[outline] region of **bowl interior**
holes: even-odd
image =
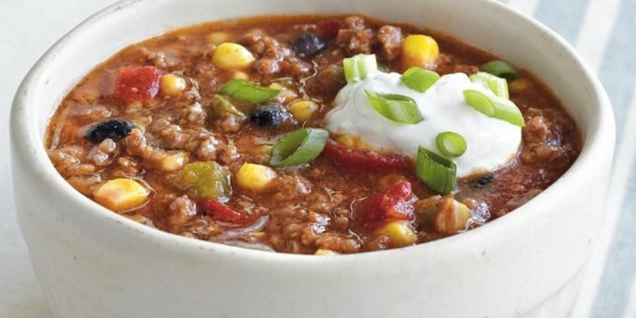
[[[389,21],[403,22],[440,31],[499,56],[531,71],[551,88],[562,102],[564,107],[574,118],[583,134],[584,148],[579,159],[562,179],[567,178],[584,158],[598,155],[598,146],[599,132],[608,131],[603,137],[610,136],[611,111],[603,90],[573,51],[570,46],[548,29],[519,14],[512,12],[499,3],[491,1],[457,0],[434,1],[414,0],[402,0],[395,3],[377,0],[330,0],[312,1],[278,0],[265,2],[249,0],[129,0],[114,6],[98,14],[65,37],[42,58],[24,82],[13,113],[13,141],[20,140],[20,147],[32,155],[27,156],[25,164],[48,178],[53,186],[64,188],[64,192],[74,200],[87,204],[88,199],[77,192],[61,178],[49,160],[42,144],[48,120],[64,96],[79,80],[96,66],[126,46],[179,27],[191,26],[209,21],[270,14],[331,14],[358,13]],[[99,214],[106,210],[89,201]],[[518,223],[527,216],[515,216]],[[593,154],[588,154],[592,148],[596,149]]]

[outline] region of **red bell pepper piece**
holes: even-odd
[[[232,210],[225,205],[217,201],[210,199],[204,199],[201,203],[207,215],[218,221],[230,223],[234,223],[239,224],[249,223],[253,219],[248,215]]]
[[[341,26],[341,21],[336,19],[331,19],[329,20],[324,20],[318,23],[317,24],[317,29],[318,33],[326,38],[335,38],[338,34],[339,30]]]
[[[350,169],[367,171],[382,172],[400,170],[413,171],[413,162],[407,157],[395,154],[384,154],[362,149],[351,148],[340,144],[332,140],[328,139],[322,154],[329,160],[339,166]]]
[[[384,222],[392,220],[412,220],[414,216],[414,199],[410,182],[405,181],[390,186],[383,191],[366,199],[362,204],[363,220],[365,226],[374,227]]]
[[[135,66],[123,67],[119,69],[116,78],[113,96],[118,99],[128,102],[141,101],[145,101],[153,98],[158,94],[161,76],[161,72],[158,68],[150,66],[139,67]]]

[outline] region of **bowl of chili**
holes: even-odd
[[[57,317],[299,317],[395,317],[419,315],[434,317],[556,317],[576,293],[577,278],[591,251],[592,239],[599,229],[614,144],[613,114],[605,91],[569,44],[541,24],[492,1],[305,1],[125,1],[96,14],[65,36],[34,66],[17,93],[12,110],[11,133],[15,191],[20,223],[39,279]],[[486,142],[500,146],[512,144],[519,163],[507,169],[491,162]],[[447,87],[458,99],[454,105],[439,102],[447,110],[460,104],[462,113],[442,127],[434,126],[445,121],[432,110]],[[174,133],[197,126],[213,133],[197,135],[180,147]],[[481,134],[459,131],[475,122],[493,127],[494,134],[478,140]],[[482,201],[497,220],[468,227],[468,221],[477,222]],[[321,214],[317,203],[331,202],[335,197],[346,202]],[[427,143],[411,144],[409,136],[432,133]],[[230,19],[234,20],[166,33],[170,29]],[[389,38],[404,36],[395,54]],[[352,111],[371,121],[347,121]],[[437,213],[427,221],[429,197]],[[402,83],[393,91],[383,91],[385,83]],[[228,139],[248,129],[248,139]],[[350,205],[352,215],[334,213]],[[292,79],[306,79],[308,86],[299,86]],[[428,53],[411,54],[425,44]],[[201,59],[207,62],[188,67],[183,65]],[[225,31],[233,40],[217,40]],[[393,148],[390,153],[367,148]],[[162,113],[168,124],[158,127]],[[158,211],[179,211],[162,217]],[[210,147],[220,151],[208,158]],[[266,157],[252,151],[267,149]]]

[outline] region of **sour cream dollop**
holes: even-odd
[[[462,135],[467,143],[467,150],[461,157],[451,158],[457,165],[457,177],[463,177],[495,170],[508,163],[517,153],[522,139],[521,128],[502,120],[486,116],[466,104],[462,91],[469,89],[478,90],[489,95],[493,93],[481,84],[471,82],[467,75],[460,73],[445,75],[424,93],[413,90],[402,84],[398,73],[375,72],[362,81],[349,83],[339,92],[335,100],[336,107],[326,115],[327,127],[330,131],[339,134],[355,135],[379,148],[392,151],[415,158],[418,147],[422,146],[441,155],[436,145],[436,136],[442,132],[451,131]],[[372,108],[365,91],[377,93],[388,93],[409,96],[415,100],[424,118],[422,122],[415,124],[400,124],[383,117]]]

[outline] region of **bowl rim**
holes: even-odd
[[[525,204],[502,217],[467,232],[418,245],[380,251],[340,255],[332,257],[315,257],[311,255],[283,253],[274,253],[235,247],[207,241],[193,239],[155,229],[138,223],[109,210],[86,197],[72,187],[55,169],[48,156],[42,142],[43,136],[39,135],[37,120],[32,114],[35,107],[33,100],[38,93],[36,88],[41,82],[47,66],[77,35],[91,31],[94,25],[122,11],[130,10],[139,5],[175,1],[179,0],[123,0],[105,8],[86,19],[57,41],[36,63],[27,74],[16,93],[11,110],[10,137],[14,161],[20,160],[25,166],[38,167],[44,172],[40,179],[51,191],[55,195],[65,196],[76,205],[91,213],[93,217],[101,222],[109,222],[129,231],[136,232],[147,239],[163,244],[171,244],[175,249],[239,256],[252,260],[264,261],[327,262],[344,262],[371,259],[398,254],[415,253],[428,250],[441,251],[460,248],[467,241],[496,237],[497,232],[525,223],[526,219],[543,217],[549,209],[536,209],[543,201],[558,200],[558,193],[571,183],[576,183],[583,175],[585,170],[594,168],[594,158],[602,154],[603,143],[607,143],[609,138],[613,145],[615,132],[613,114],[609,99],[605,90],[598,79],[571,45],[556,33],[536,20],[497,1],[479,0],[483,6],[511,16],[525,23],[527,27],[534,28],[556,42],[572,59],[582,71],[594,90],[594,96],[598,99],[596,119],[590,125],[588,135],[583,137],[583,143],[580,155],[568,170],[548,188]],[[524,213],[534,209],[533,213]]]

